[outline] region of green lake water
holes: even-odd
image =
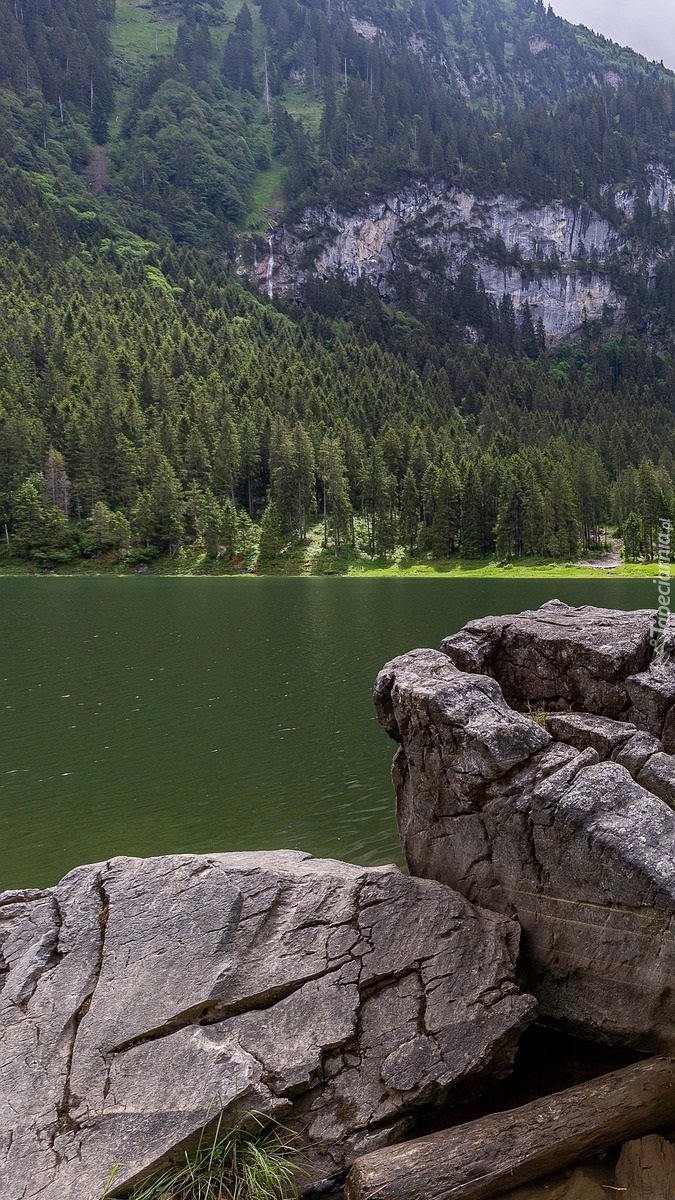
[[[0,889],[55,883],[70,867],[120,854],[141,855],[293,847],[364,863],[400,862],[389,772],[394,747],[375,721],[370,695],[376,673],[388,658],[416,646],[434,646],[473,617],[534,607],[554,596],[571,603],[631,608],[655,606],[655,586],[648,581],[293,579],[48,578],[6,578],[0,581],[3,638],[0,656]]]

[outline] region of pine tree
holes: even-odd
[[[414,554],[417,545],[419,522],[419,498],[417,482],[411,469],[409,468],[404,477],[401,498],[401,504],[399,522],[399,527],[401,540],[407,548],[410,554]]]
[[[463,555],[468,558],[479,558],[483,553],[483,519],[480,487],[474,463],[470,463],[465,468],[461,499],[461,550]]]
[[[235,552],[237,537],[237,515],[233,504],[228,496],[221,507],[220,522],[220,535],[223,552],[227,558],[231,558]]]
[[[272,486],[272,497],[278,517],[287,531],[292,549],[297,535],[297,482],[295,456],[293,443],[286,428],[277,420],[273,434],[272,443],[270,447],[270,467]]]
[[[642,523],[638,514],[633,510],[627,516],[623,524],[624,557],[628,561],[636,561],[641,555],[643,551],[643,532]]]
[[[343,540],[350,532],[351,507],[349,495],[346,466],[341,443],[335,438],[326,437],[322,443],[321,454],[321,465],[323,484],[324,514],[324,545],[327,538],[328,524],[330,524],[335,558],[339,556]]]
[[[150,542],[163,553],[172,553],[179,547],[184,531],[184,504],[181,486],[174,469],[166,458],[162,457],[154,474],[149,491],[149,500],[151,519]]]
[[[117,550],[127,550],[131,544],[131,527],[129,521],[122,512],[110,510],[104,502],[99,501],[94,505],[90,521],[90,529],[97,545],[101,548],[111,548]]]
[[[293,432],[293,461],[295,478],[296,498],[295,520],[299,538],[301,542],[306,540],[308,520],[314,499],[315,471],[315,456],[312,442],[302,423],[297,423]]]
[[[636,492],[637,509],[641,520],[646,552],[650,559],[654,559],[659,519],[666,516],[668,512],[655,468],[652,462],[644,458],[640,463],[637,471]]]
[[[381,541],[379,530],[380,521],[386,519],[387,505],[387,475],[381,453],[378,447],[374,447],[364,466],[361,483],[361,492],[368,536],[368,546],[369,552],[372,557]],[[389,541],[387,533],[385,540]]]
[[[435,508],[432,527],[432,552],[435,557],[445,557],[455,553],[460,529],[461,494],[459,478],[456,467],[447,459],[437,473]]]
[[[14,496],[14,533],[13,548],[19,555],[30,556],[39,551],[46,553],[65,548],[69,540],[69,528],[67,519],[58,507],[44,503],[45,487],[44,477],[39,473],[31,476],[18,487]]]
[[[281,523],[275,502],[270,500],[264,510],[260,526],[259,556],[261,561],[266,562],[274,561],[280,553],[283,547],[283,537]]]
[[[50,448],[44,472],[43,492],[45,503],[56,509],[65,516],[69,515],[70,504],[71,484],[66,473],[63,455],[52,446]]]
[[[261,462],[260,445],[260,436],[252,417],[246,416],[241,422],[239,431],[240,445],[240,471],[245,481],[248,511],[252,515],[254,505],[255,487],[259,474]]]
[[[523,555],[523,503],[524,499],[516,471],[509,465],[505,471],[499,497],[498,514],[495,532],[497,555],[502,561]]]
[[[205,545],[206,552],[209,557],[216,558],[220,553],[222,545],[222,535],[223,511],[217,499],[211,489],[207,489],[201,497],[198,515],[198,526]]]

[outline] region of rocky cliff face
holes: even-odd
[[[476,621],[443,643],[442,652],[418,649],[390,662],[379,675],[374,696],[380,722],[399,745],[393,768],[399,829],[411,874],[449,883],[479,905],[516,917],[523,931],[523,965],[544,1015],[585,1036],[651,1049],[675,1050],[675,1008],[671,980],[675,964],[675,737],[675,674],[672,629],[662,637],[656,662],[652,643],[654,612],[621,613],[591,608],[573,609],[554,601],[533,612]],[[542,710],[537,723],[526,710],[530,705]]]
[[[625,228],[617,229],[595,211],[559,201],[536,207],[516,197],[504,195],[486,198],[438,184],[414,187],[365,206],[357,214],[345,215],[332,208],[308,210],[297,225],[278,229],[253,270],[260,287],[270,294],[289,294],[301,285],[310,269],[323,279],[341,271],[352,284],[362,277],[375,286],[383,300],[396,301],[396,272],[404,265],[414,270],[422,283],[441,262],[444,275],[454,280],[464,263],[472,262],[489,295],[499,302],[505,294],[511,295],[517,315],[528,301],[534,322],[540,317],[551,342],[572,334],[586,320],[623,316],[626,299],[613,288],[607,268],[610,259],[620,254],[629,270],[651,272],[653,263]],[[651,169],[650,203],[666,210],[675,194],[675,182],[664,168]],[[617,208],[630,220],[635,206],[635,193],[623,192],[617,198]]]

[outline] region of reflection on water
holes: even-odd
[[[75,865],[121,854],[144,855],[174,852],[293,847],[365,863],[400,861],[389,772],[393,746],[375,722],[370,695],[376,673],[387,659],[415,646],[434,645],[473,617],[534,607],[554,595],[573,604],[594,603],[627,608],[654,606],[654,590],[649,581],[471,581],[467,580],[55,578],[4,578],[0,583],[4,637],[0,660],[0,713],[3,718],[0,769],[0,888],[50,884]]]

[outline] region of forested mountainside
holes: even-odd
[[[321,518],[330,551],[389,555],[400,545],[410,554],[570,557],[601,542],[608,525],[624,533],[630,554],[653,553],[659,518],[673,512],[675,363],[672,358],[675,80],[668,72],[554,16],[529,0],[417,0],[412,4],[213,0],[175,4],[135,0],[0,0],[0,509],[7,554],[50,566],[102,555],[134,563],[192,546],[243,566],[277,560]],[[562,277],[575,298],[576,338],[553,344],[550,314],[540,296]],[[569,333],[572,308],[564,299],[559,335]]]

